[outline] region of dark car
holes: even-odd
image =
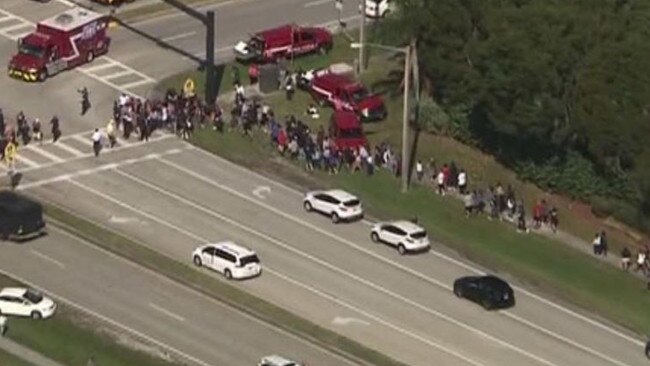
[[[498,308],[507,308],[515,305],[515,299],[513,290],[507,282],[495,276],[489,275],[487,276],[477,276],[463,277],[456,280],[453,287],[454,294],[459,297],[468,299],[483,306],[487,310]]]
[[[650,360],[650,341],[648,341],[645,348],[645,353],[648,359],[649,358]]]
[[[23,241],[43,235],[45,232],[45,225],[42,207],[39,203],[10,191],[0,191],[0,240],[6,240]]]

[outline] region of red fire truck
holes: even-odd
[[[18,44],[18,53],[13,56],[9,64],[8,71],[10,76],[27,81],[42,81],[62,71],[70,69],[82,64],[92,62],[96,56],[106,53],[109,49],[110,38],[106,35],[110,17],[81,8],[74,8],[38,23],[35,31],[21,39]]]
[[[295,25],[285,25],[283,26],[259,32],[254,35],[246,42],[242,41],[238,42],[234,49],[236,60],[244,62],[248,61],[255,62],[270,62],[286,56],[297,56],[315,52],[326,53],[332,48],[333,42],[332,35],[326,28],[310,27],[303,27]]]

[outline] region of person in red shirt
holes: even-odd
[[[255,63],[254,63],[249,66],[248,71],[248,75],[250,80],[250,84],[254,84],[258,82],[260,70],[259,69],[259,65]]]
[[[283,155],[287,145],[288,139],[286,132],[284,128],[282,128],[279,133],[278,136],[278,149],[282,155]]]
[[[543,208],[543,203],[539,200],[533,207],[533,213],[532,211],[533,216],[534,228],[539,229],[541,225],[544,207]]]
[[[444,164],[441,170],[443,174],[444,180],[444,186],[446,189],[449,183],[450,174],[450,172],[451,174],[449,166],[446,164]]]

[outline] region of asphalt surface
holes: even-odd
[[[154,249],[173,258],[189,261],[190,252],[200,243],[229,239],[251,247],[259,253],[265,267],[264,276],[237,284],[243,288],[320,324],[364,343],[410,365],[567,365],[644,365],[643,341],[578,311],[550,301],[523,288],[516,288],[517,306],[511,311],[489,312],[452,296],[450,286],[456,277],[475,273],[477,269],[437,247],[429,254],[400,257],[392,249],[370,243],[368,222],[333,226],[327,218],[303,212],[299,193],[197,150],[175,139],[163,137],[154,143],[125,145],[119,150],[94,158],[83,155],[51,165],[38,163],[27,170],[21,186],[26,192],[62,205],[88,218],[139,239]],[[280,19],[287,23],[293,13],[305,23],[327,22],[331,4],[305,7],[306,2],[283,0],[256,2],[252,0],[219,5],[220,24],[233,19],[232,27],[238,29],[230,39],[225,35],[220,46],[245,36],[236,32],[262,28],[266,19]],[[164,75],[189,60],[129,36],[117,42],[123,31],[118,28],[110,57],[147,75]],[[187,42],[180,35],[193,29],[184,18],[173,17],[137,24],[163,37],[177,37],[176,42]],[[115,95],[110,86],[87,73],[72,72],[34,89],[65,87],[64,76],[76,82],[96,82],[99,89],[94,95]],[[183,46],[189,50],[203,41],[196,40]],[[21,99],[8,92],[7,103]],[[12,47],[3,41],[0,53]],[[145,84],[132,91],[141,94]],[[23,5],[16,5],[15,11],[24,9]],[[60,102],[55,95],[51,103]]]
[[[3,272],[8,272],[38,287],[58,300],[83,310],[90,309],[91,314],[102,318],[120,331],[126,331],[136,338],[146,335],[145,340],[184,362],[201,365],[255,365],[263,355],[278,353],[297,360],[308,360],[317,365],[348,364],[344,360],[328,354],[293,336],[274,329],[259,321],[158,275],[99,249],[73,236],[51,229],[49,236],[23,245],[3,245],[0,263]]]

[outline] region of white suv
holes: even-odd
[[[397,248],[399,253],[402,255],[408,252],[424,251],[429,249],[430,244],[426,230],[410,221],[400,220],[402,221],[384,222],[373,225],[370,236],[372,241],[377,243],[382,242],[393,246]]]
[[[192,259],[194,264],[199,267],[204,266],[221,273],[228,279],[243,279],[253,277],[260,275],[262,271],[260,262],[255,252],[249,249],[231,242],[228,241],[211,244],[207,244],[195,249],[192,255]]]
[[[337,223],[343,220],[351,220],[363,217],[363,212],[360,200],[353,195],[342,190],[329,190],[327,191],[313,191],[307,193],[303,201],[303,206],[305,210],[309,212],[313,210],[327,215],[331,217],[332,222]]]
[[[55,312],[57,307],[53,300],[45,296],[41,293],[32,289],[13,287],[8,287],[0,290],[0,314],[30,317],[37,320],[51,317]]]
[[[281,356],[275,355],[269,355],[271,356],[266,356],[262,358],[260,362],[259,361],[258,366],[302,366],[298,362],[292,361],[285,358]]]

